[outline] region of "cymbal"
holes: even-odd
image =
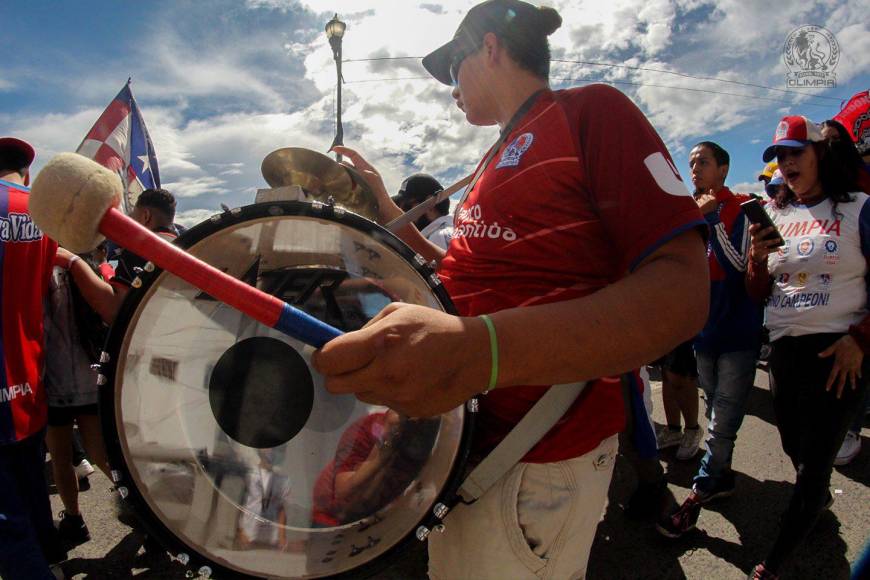
[[[377,219],[378,211],[377,200],[364,178],[356,171],[335,161],[326,155],[306,148],[289,147],[276,150],[265,157],[261,166],[261,171],[266,182],[273,188],[294,185],[301,187],[308,198],[326,202],[331,198],[335,204],[373,220]]]

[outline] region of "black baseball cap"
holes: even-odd
[[[445,85],[452,85],[450,68],[456,55],[480,47],[486,33],[493,32],[498,36],[513,35],[525,37],[531,34],[540,34],[547,37],[556,28],[546,29],[541,17],[542,9],[521,0],[487,0],[471,8],[460,24],[452,40],[424,57],[422,63],[425,69],[436,79]]]
[[[403,181],[399,189],[398,195],[405,199],[411,199],[418,203],[443,189],[439,181],[429,174],[422,173],[418,173],[410,176]]]

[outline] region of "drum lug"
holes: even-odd
[[[104,351],[102,351],[100,355],[99,362],[102,363],[107,363],[111,361],[110,356],[108,352]]]
[[[477,398],[473,398],[466,402],[466,406],[467,410],[471,413],[477,413],[479,410],[479,402]]]
[[[106,376],[102,374],[98,374],[97,379],[97,384],[98,386],[102,386],[106,384],[107,382],[107,378]]]
[[[204,578],[206,579],[211,578],[212,573],[212,569],[208,566],[204,566],[200,567],[197,573],[199,578]]]
[[[146,262],[143,268],[145,272],[152,272],[155,270],[155,266],[152,262],[148,261],[150,262]]]
[[[93,363],[95,364],[91,364],[89,368],[94,371],[98,372],[101,370],[102,366],[100,363]]]
[[[415,254],[414,258],[413,258],[416,263],[417,263],[419,267],[426,267],[427,263],[425,259],[419,254]]]
[[[443,533],[447,527],[443,524],[438,524],[433,527],[433,531],[440,533]]]
[[[120,486],[116,488],[116,489],[122,499],[126,499],[129,495],[129,491],[127,487],[121,486]]]
[[[425,526],[421,525],[417,529],[415,533],[416,537],[420,542],[425,541],[430,533],[430,529]]]
[[[439,277],[436,273],[432,273],[429,277],[430,284],[434,287],[439,287],[442,283]]]
[[[434,506],[433,511],[434,515],[439,519],[443,519],[448,513],[450,508],[444,504],[439,502]]]
[[[132,282],[131,286],[134,288],[141,288],[142,284],[142,279],[137,276]]]
[[[122,480],[122,474],[117,470],[111,470],[110,473],[112,482],[117,484],[118,483]]]

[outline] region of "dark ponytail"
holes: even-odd
[[[562,18],[556,10],[550,7],[539,7],[533,14],[523,21],[518,19],[510,24],[503,33],[499,35],[512,59],[523,68],[546,80],[549,76],[550,64],[550,49],[547,37],[557,30],[562,25]]]

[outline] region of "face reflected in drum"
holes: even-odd
[[[313,349],[245,317],[169,274],[148,278],[112,334],[113,424],[119,449],[109,458],[119,466],[143,517],[165,532],[172,550],[198,556],[203,564],[255,577],[321,577],[343,573],[379,559],[389,549],[412,538],[454,473],[465,426],[463,408],[431,420],[409,420],[388,409],[366,405],[351,396],[331,396],[309,362]],[[417,267],[403,245],[375,226],[353,215],[351,223],[309,215],[280,215],[285,210],[312,212],[310,204],[297,203],[255,207],[206,233],[188,232],[189,251],[203,260],[345,331],[360,328],[386,305],[396,300],[443,309],[443,294]]]

